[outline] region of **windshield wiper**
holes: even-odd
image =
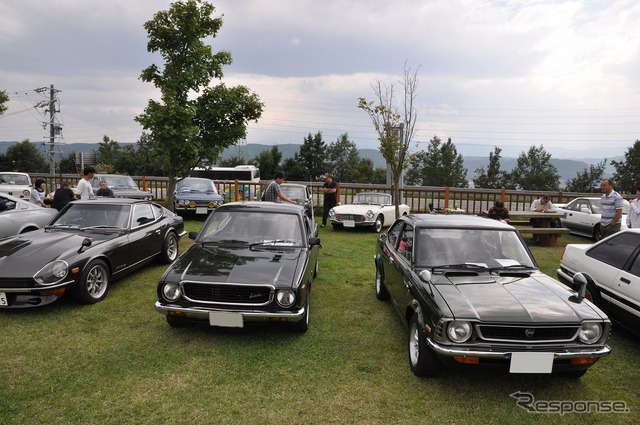
[[[431,266],[430,268],[452,269],[458,268],[469,269],[488,269],[488,267],[487,266],[476,263],[462,263],[458,264],[450,264],[435,266]]]
[[[275,239],[273,240],[265,240],[260,242],[256,242],[251,244],[250,247],[263,246],[277,246],[282,247],[280,246],[292,247],[297,242],[293,240],[281,239]]]
[[[213,245],[225,245],[227,244],[232,245],[236,245],[240,244],[243,245],[249,244],[249,242],[245,240],[233,239],[221,239],[219,240],[215,240],[203,241],[202,243],[206,245],[208,244]]]
[[[82,227],[80,229],[81,231],[92,230],[96,230],[113,229],[117,230],[122,229],[121,227],[105,225],[96,225],[92,226],[88,226]]]
[[[513,270],[532,269],[536,269],[534,268],[536,267],[519,264],[513,264],[509,265],[491,268],[491,271],[508,270]]]
[[[79,229],[80,227],[79,225],[75,224],[53,224],[55,225],[51,225],[45,226],[45,230],[56,229]]]

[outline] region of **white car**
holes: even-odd
[[[32,186],[31,180],[29,174],[18,172],[0,172],[0,193],[4,193],[19,198],[24,198],[28,200],[31,192]]]
[[[556,206],[556,210],[565,214],[561,221],[563,226],[569,229],[571,233],[592,238],[595,242],[601,239],[600,219],[601,219],[601,197],[579,197],[562,206]],[[630,205],[625,199],[623,207],[623,216],[621,222],[621,229],[627,229],[626,220]]]
[[[0,238],[19,234],[39,229],[48,224],[58,212],[55,208],[44,208],[38,205],[33,204],[24,199],[4,194],[0,194]]]
[[[557,274],[560,281],[574,289],[572,282],[575,274],[579,272],[587,273],[594,280],[587,285],[586,297],[606,312],[612,319],[636,333],[640,334],[640,229],[627,229],[616,233],[594,244],[567,244]]]
[[[332,208],[329,213],[329,217],[333,228],[336,229],[351,227],[370,226],[374,232],[379,233],[384,226],[389,226],[396,220],[395,211],[395,206],[392,202],[392,198],[390,194],[375,192],[361,192],[354,197],[353,204],[341,205]],[[409,214],[409,206],[402,203],[399,207],[399,213],[401,216]]]

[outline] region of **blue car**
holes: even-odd
[[[213,181],[206,178],[198,178],[188,177],[178,182],[174,194],[174,210],[177,215],[207,215],[216,208],[224,203],[224,199],[219,194]]]

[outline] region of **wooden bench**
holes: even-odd
[[[517,227],[516,229],[522,234],[526,234],[539,235],[540,245],[549,246],[556,246],[558,237],[562,234],[569,234],[570,230],[566,228],[558,227],[559,228],[529,227]]]

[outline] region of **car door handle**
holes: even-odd
[[[159,235],[161,232],[161,231],[162,230],[158,229],[154,232]]]
[[[629,279],[624,278],[620,278],[621,281],[625,283],[629,284],[631,283]]]

